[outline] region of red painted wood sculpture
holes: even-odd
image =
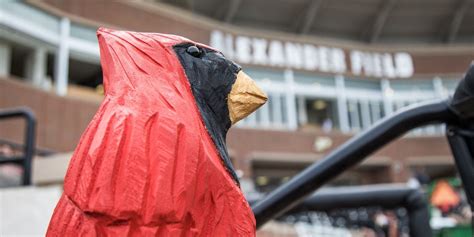
[[[257,88],[254,82],[242,72],[240,67],[227,59],[220,53],[209,47],[178,36],[161,34],[118,31],[101,28],[98,32],[104,78],[105,98],[98,111],[82,136],[69,165],[64,184],[64,192],[54,212],[46,236],[255,236],[255,219],[250,208],[242,194],[225,146],[226,133],[231,125],[255,110],[267,100],[265,94]]]

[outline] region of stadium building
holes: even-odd
[[[474,30],[470,24],[474,19],[474,8],[469,6],[469,1],[414,1],[404,0],[386,1],[368,0],[346,1],[303,0],[293,1],[205,0],[170,1],[102,1],[82,3],[74,0],[46,0],[42,1],[1,1],[0,6],[0,109],[24,105],[31,107],[38,117],[38,148],[61,152],[71,152],[102,100],[102,73],[99,62],[99,51],[95,31],[100,26],[121,29],[178,34],[221,50],[227,57],[242,65],[244,69],[269,95],[269,102],[250,117],[240,122],[230,132],[227,140],[231,157],[242,178],[246,189],[265,192],[284,182],[308,165],[322,158],[334,148],[384,117],[408,105],[428,100],[448,98],[453,92],[458,81],[474,57]],[[444,137],[444,127],[433,125],[414,131],[373,155],[364,162],[336,180],[333,184],[363,184],[407,181],[410,177],[423,175],[432,178],[455,175],[453,160]],[[0,138],[19,143],[21,123],[3,121],[0,125]]]

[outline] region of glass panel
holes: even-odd
[[[294,75],[294,79],[295,83],[302,84],[319,85],[335,87],[335,81],[334,77],[321,77],[306,73],[295,73]]]
[[[355,131],[359,131],[361,127],[360,121],[359,110],[358,105],[356,101],[348,101],[348,107],[347,105],[349,116],[349,125],[351,130]]]
[[[321,128],[325,132],[331,132],[335,126],[337,122],[337,117],[335,117],[336,111],[336,102],[331,100],[324,99],[318,98],[310,98],[304,100],[304,106],[306,110],[307,120],[306,125],[314,127]]]
[[[95,42],[97,42],[96,29],[91,27],[88,27],[80,25],[75,24],[71,24],[71,29],[70,33],[72,37],[74,37],[90,41]]]
[[[282,124],[288,124],[288,111],[286,101],[286,95],[281,94],[283,95],[280,96],[281,112]]]
[[[270,98],[272,104],[271,109],[272,107],[272,122],[276,124],[282,124],[283,122],[282,116],[281,97],[279,94],[272,94]]]
[[[346,88],[357,89],[355,88],[360,89],[375,90],[379,91],[381,90],[380,81],[376,80],[372,80],[354,79],[345,79],[345,86]]]
[[[373,101],[371,102],[370,103],[370,107],[372,123],[374,123],[378,121],[379,120],[384,117],[383,108],[383,103],[379,101]]]
[[[448,80],[450,79],[446,79],[442,80],[443,87],[447,89],[449,95],[452,95],[454,92],[460,80],[458,79],[454,79]]]
[[[265,79],[273,81],[284,82],[284,75],[283,71],[269,70],[263,70],[252,68],[245,68],[244,70],[246,74],[247,74],[252,78],[257,81],[265,80]]]
[[[372,124],[370,110],[368,101],[360,101],[359,103],[361,119],[362,123],[364,129],[368,128]]]
[[[433,82],[432,80],[416,80],[409,79],[405,80],[391,80],[390,83],[391,88],[396,91],[434,91],[434,87]]]

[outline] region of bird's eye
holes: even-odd
[[[187,53],[195,57],[200,57],[202,53],[202,51],[197,47],[193,45],[193,46],[188,47],[186,51],[187,51]]]

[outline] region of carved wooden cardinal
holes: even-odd
[[[242,70],[238,65],[228,60],[219,52],[209,47],[178,36],[162,34],[119,31],[100,28],[98,34],[104,78],[105,98],[96,114],[81,138],[72,158],[65,178],[64,193],[57,205],[49,225],[47,236],[255,236],[255,218],[241,191],[225,145],[226,134],[231,125],[255,110],[267,100],[266,96]]]

